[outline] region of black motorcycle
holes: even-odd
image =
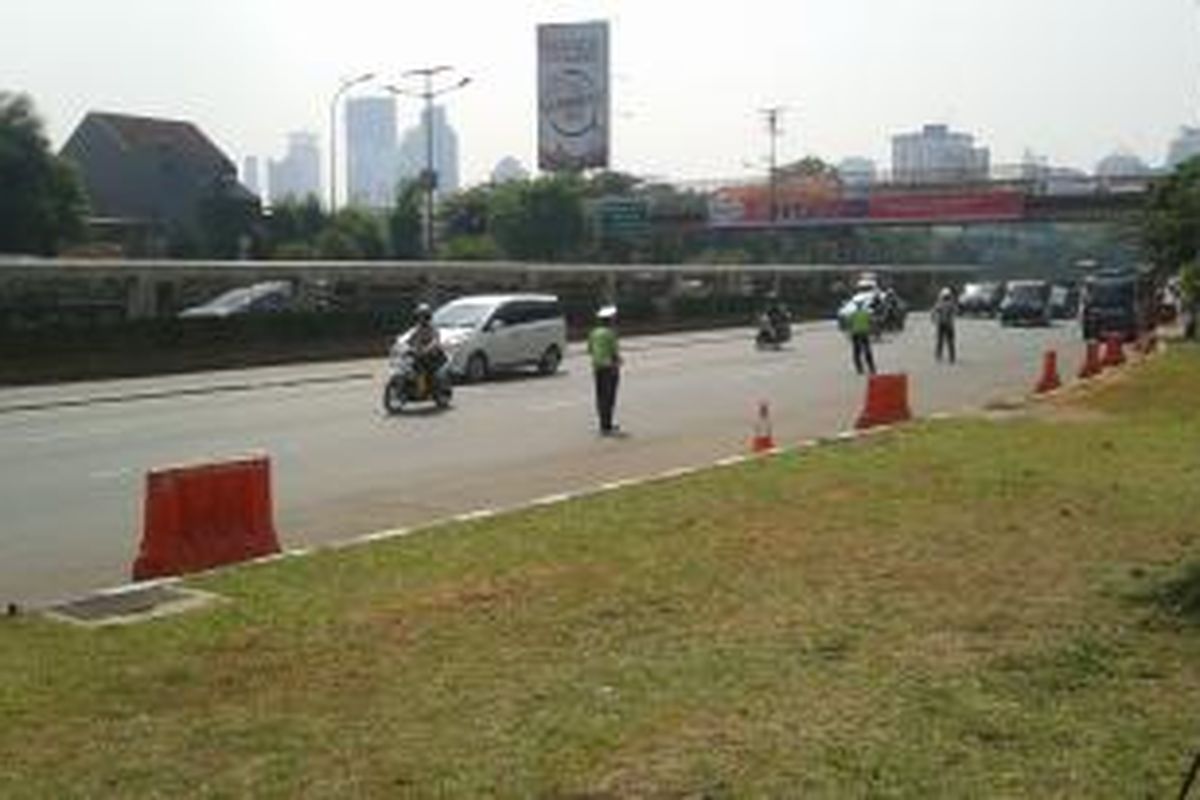
[[[430,356],[419,357],[406,347],[393,351],[391,358],[391,374],[384,388],[383,405],[387,414],[399,414],[409,403],[431,401],[440,409],[449,408],[453,395],[452,382],[445,366],[446,362],[445,356],[439,352]]]
[[[755,339],[756,346],[760,349],[779,349],[792,338],[790,317],[784,313],[773,314],[769,312],[764,312],[759,316],[758,327]]]

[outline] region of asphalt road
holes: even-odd
[[[861,406],[865,382],[850,368],[848,343],[829,323],[798,326],[791,347],[779,352],[755,352],[749,330],[628,339],[617,417],[628,437],[606,440],[596,436],[590,373],[582,355],[573,349],[558,376],[510,378],[459,389],[451,411],[386,417],[379,408],[384,361],[328,364],[0,391],[0,602],[38,603],[125,581],[140,536],[143,477],[148,468],[262,451],[273,458],[276,521],[286,547],[303,546],[431,520],[707,461],[746,451],[758,400],[770,401],[776,439],[783,444],[850,428]],[[914,412],[956,411],[1030,390],[1040,373],[1042,351],[1057,346],[1064,378],[1077,370],[1083,349],[1074,323],[1060,323],[1049,329],[1004,330],[992,321],[960,321],[958,365],[937,364],[932,357],[932,331],[922,315],[913,314],[908,331],[875,347],[879,370],[909,372]]]

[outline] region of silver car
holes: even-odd
[[[482,381],[495,372],[528,367],[533,367],[546,376],[558,370],[566,350],[566,319],[556,296],[539,294],[514,294],[510,295],[478,295],[461,297],[442,306],[433,313],[432,323],[438,330],[450,373],[469,382]],[[411,330],[398,337],[397,343],[403,345]]]

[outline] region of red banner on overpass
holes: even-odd
[[[940,222],[1002,220],[1016,220],[1024,217],[1025,205],[1024,195],[1015,191],[995,191],[969,192],[907,192],[872,193],[868,200],[868,216],[873,221],[891,220],[909,222]]]
[[[778,188],[775,224],[784,227],[856,222],[950,224],[960,222],[1015,221],[1026,216],[1026,195],[1017,189],[965,188],[961,189],[893,188],[850,191],[835,184],[809,184],[783,183]],[[763,185],[725,187],[716,192],[709,198],[709,225],[716,227],[759,226],[771,223],[771,197],[769,188]]]

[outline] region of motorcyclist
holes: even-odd
[[[445,364],[446,358],[437,328],[432,324],[432,310],[428,304],[420,303],[415,310],[415,326],[409,336],[407,343],[417,369],[430,379],[435,378],[439,369]]]
[[[769,340],[777,343],[787,341],[790,335],[791,316],[786,306],[781,302],[776,294],[772,293],[768,296],[767,305],[761,316],[760,336],[765,333]]]

